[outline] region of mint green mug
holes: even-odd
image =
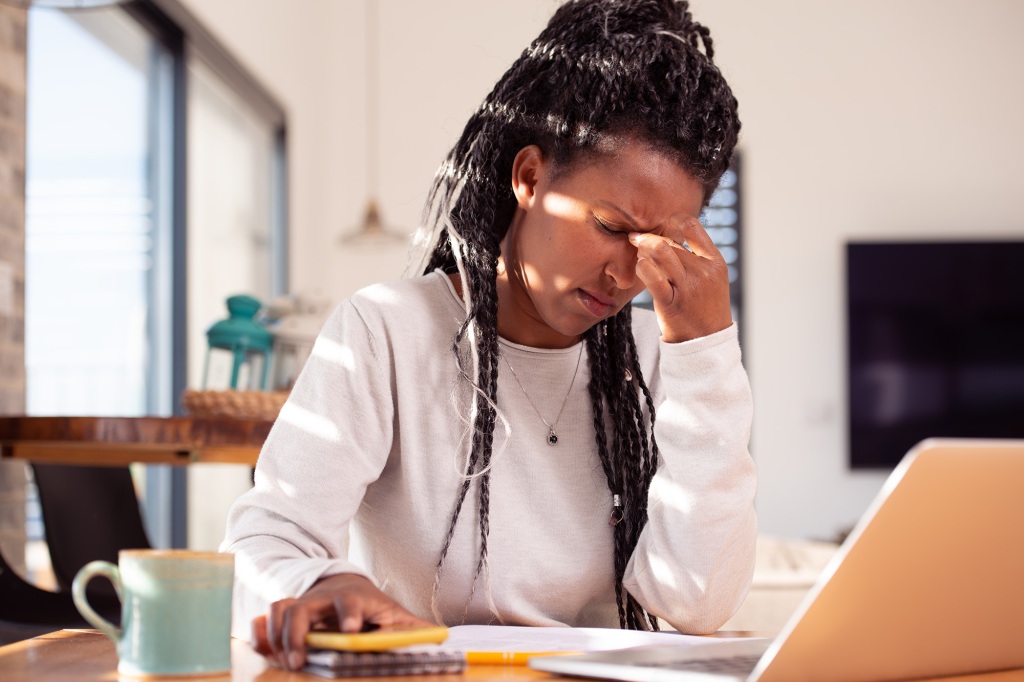
[[[111,639],[116,645],[119,659],[118,673],[129,676],[182,675],[206,675],[228,673],[231,667],[230,650],[231,602],[233,580],[234,556],[230,554],[181,550],[121,550],[116,565],[103,561],[94,561],[83,567],[73,580],[72,591],[74,602],[84,618]],[[122,627],[118,628],[97,614],[87,601],[86,586],[96,576],[106,577],[113,585],[122,604]]]

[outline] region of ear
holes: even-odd
[[[536,188],[539,180],[547,168],[547,163],[540,148],[536,145],[529,145],[519,151],[513,161],[512,174],[512,186],[519,208],[526,209],[531,208],[536,192]]]

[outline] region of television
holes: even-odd
[[[849,463],[852,469],[888,469],[896,465],[909,448],[926,437],[1024,438],[1024,241],[940,242],[859,242],[846,244],[847,301],[847,356]]]

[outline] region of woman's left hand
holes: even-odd
[[[723,330],[732,324],[729,291],[728,267],[709,235],[695,217],[677,217],[656,233],[631,232],[628,239],[638,250],[636,273],[651,293],[664,340],[671,343],[687,341]],[[682,247],[684,241],[691,250]]]

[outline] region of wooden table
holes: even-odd
[[[225,463],[255,465],[262,445],[272,425],[272,421],[228,418],[157,417],[44,417],[9,416],[0,418],[0,456],[42,463],[107,466],[126,466],[132,463],[162,464]]]
[[[103,635],[91,630],[64,630],[0,648],[0,678],[5,682],[126,682],[133,678],[120,678],[116,672],[117,658],[113,643]],[[232,670],[230,676],[176,678],[196,682],[201,680],[243,682],[308,682],[325,679],[309,674],[284,671],[270,666],[242,640],[232,640]],[[492,680],[503,682],[534,682],[547,679],[567,680],[571,678],[556,678],[523,666],[470,666],[465,673],[445,675],[361,678],[383,682],[482,682]],[[1024,678],[1024,669],[981,675],[943,678],[941,682],[1021,682]]]
[[[0,679],[4,682],[113,682],[132,679],[118,676],[116,651],[111,641],[103,635],[91,630],[64,630],[0,648]],[[232,670],[230,676],[175,678],[192,682],[201,680],[243,682],[310,682],[325,679],[311,674],[285,671],[271,666],[243,640],[232,640]],[[482,682],[488,680],[500,680],[508,682],[549,679],[549,675],[521,666],[494,667],[488,666],[475,666],[460,674],[362,678],[384,682]]]

